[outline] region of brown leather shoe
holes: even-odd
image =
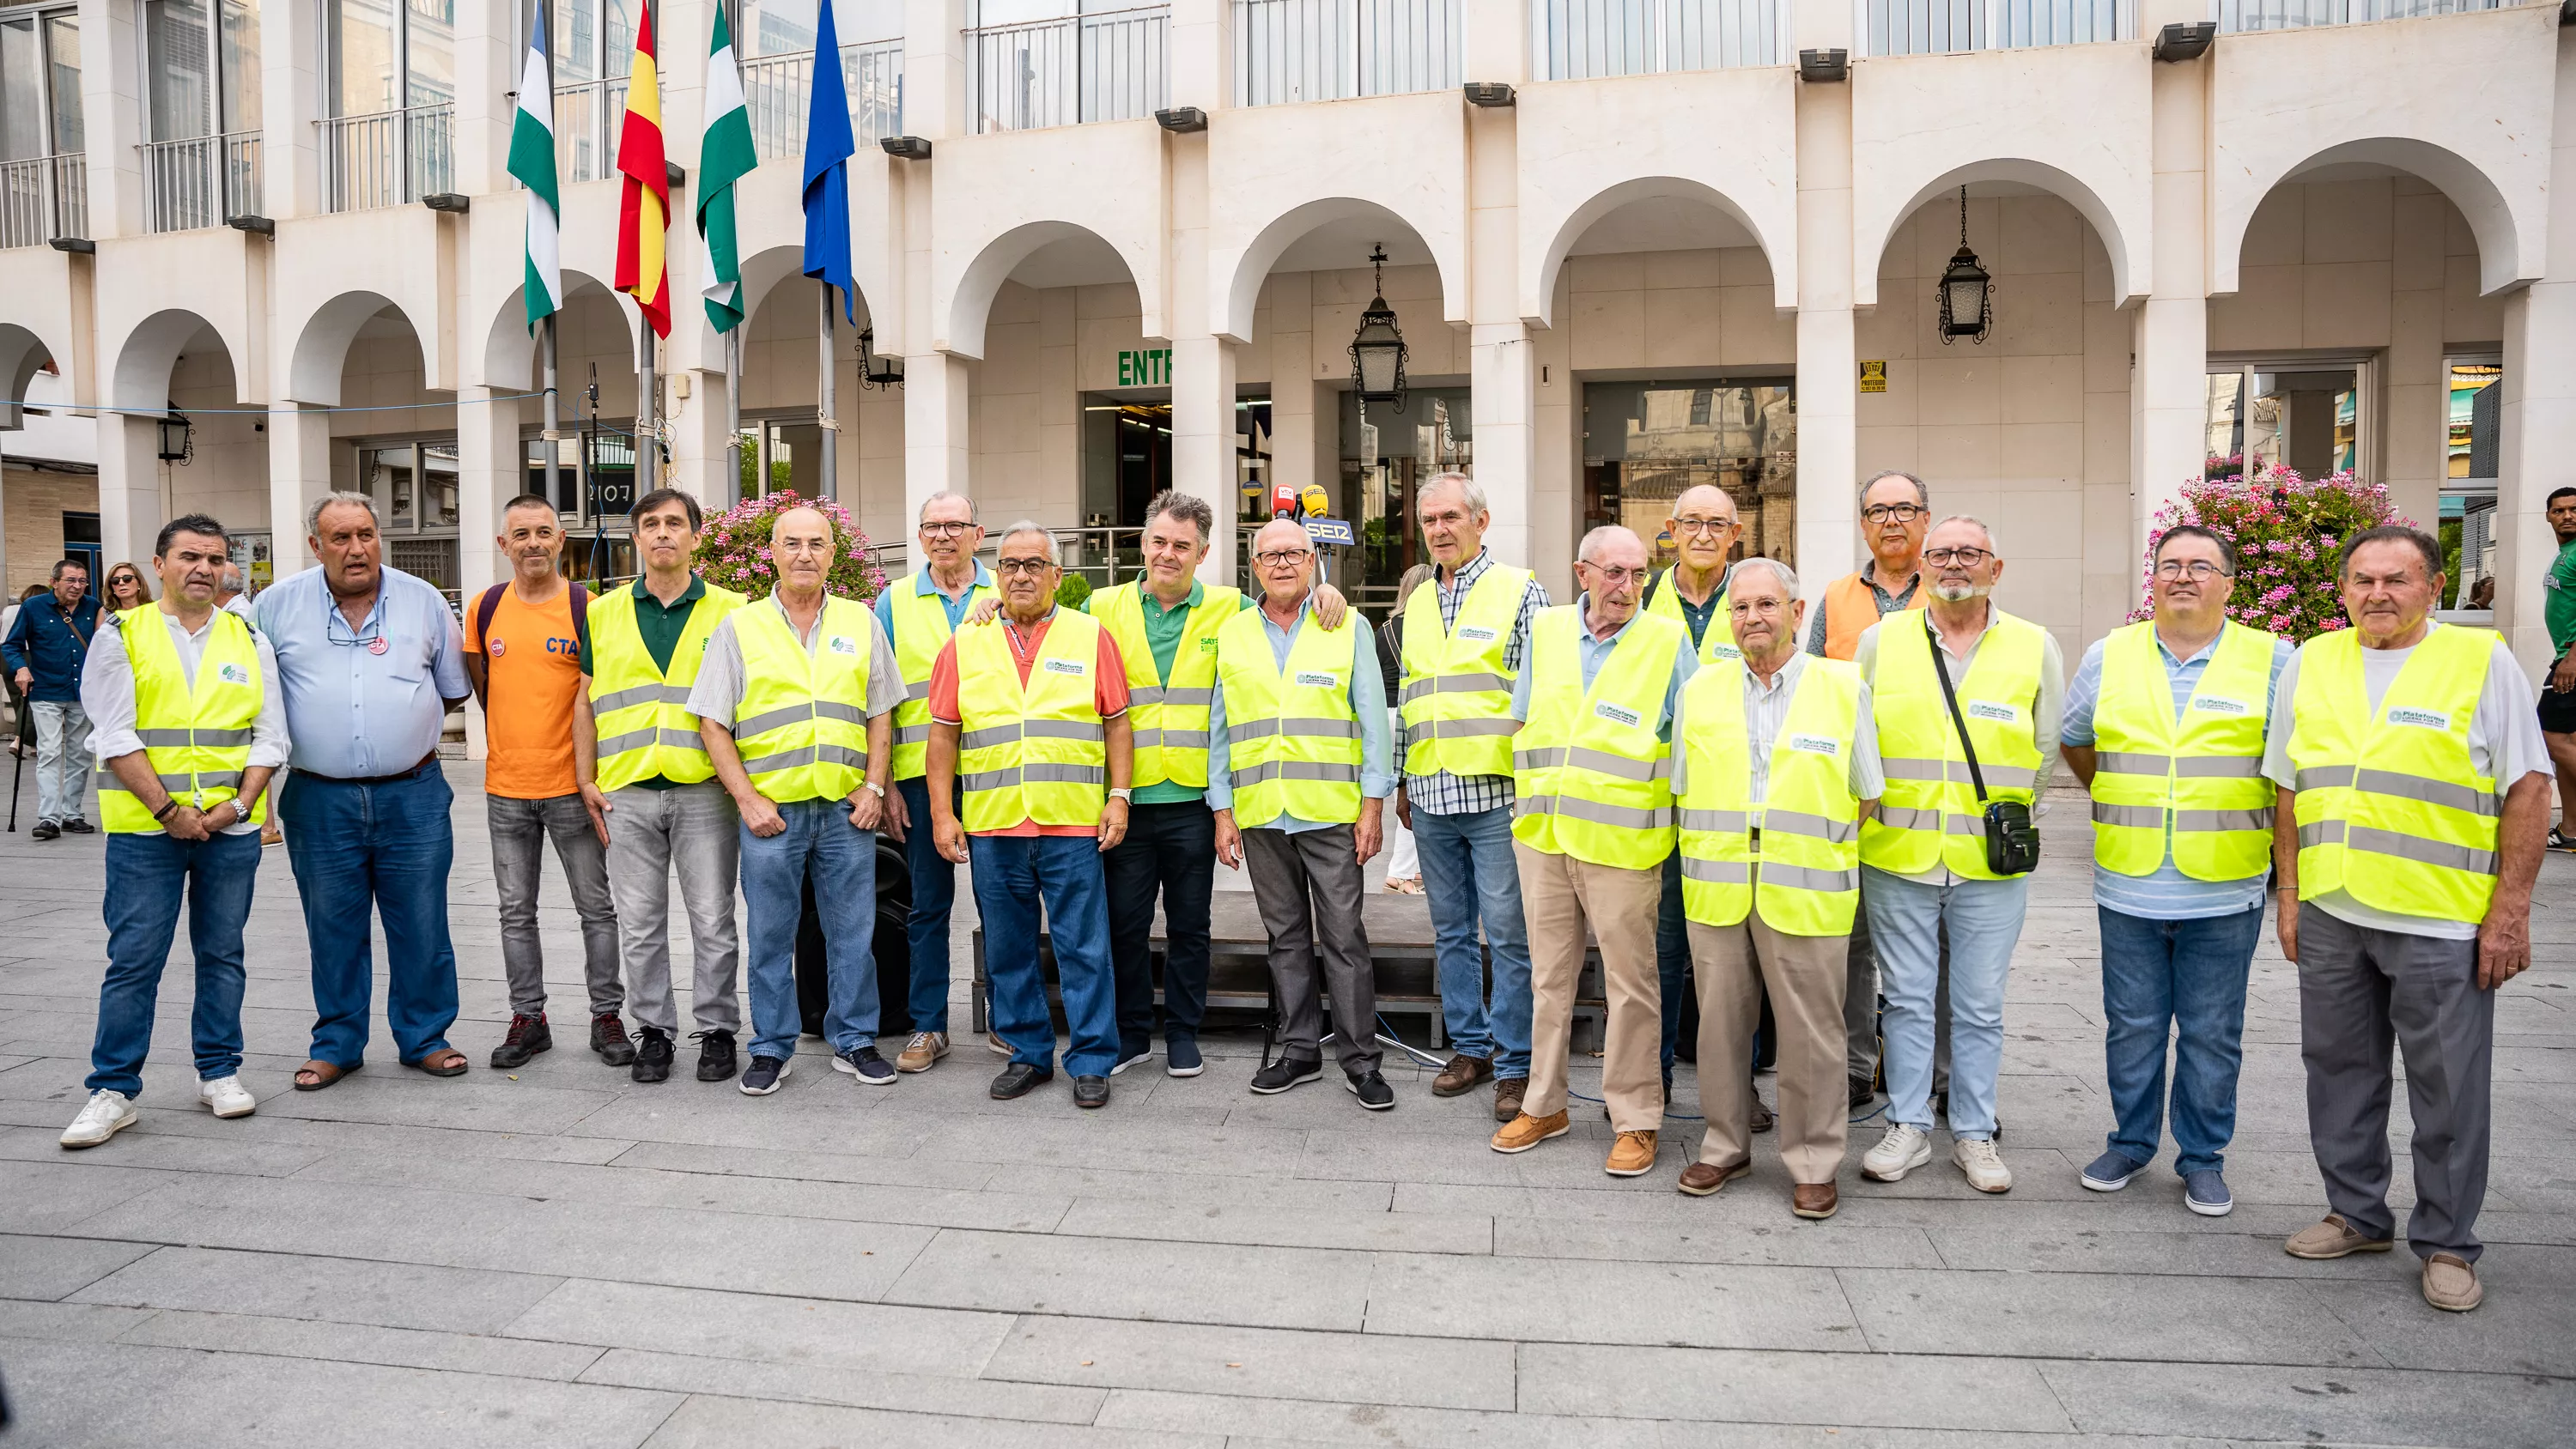
[[[1624,1131],[1619,1133],[1605,1163],[1605,1173],[1619,1177],[1643,1176],[1654,1168],[1657,1154],[1657,1133],[1653,1131]]]
[[[1833,1216],[1838,1207],[1837,1187],[1833,1182],[1818,1184],[1797,1184],[1793,1187],[1792,1210],[1795,1216],[1806,1219],[1821,1220]]]
[[[2428,1305],[2447,1312],[2463,1313],[2476,1309],[2482,1301],[2483,1289],[2472,1265],[2457,1255],[2445,1252],[2433,1254],[2422,1265],[2421,1292]]]
[[[2330,1214],[2323,1221],[2292,1236],[2285,1244],[2285,1251],[2292,1256],[2313,1260],[2337,1259],[2358,1252],[2387,1252],[2393,1247],[2393,1239],[2372,1239],[2353,1229],[2340,1214]]]
[[[1494,1114],[1497,1121],[1508,1123],[1520,1115],[1527,1090],[1527,1078],[1500,1078],[1494,1082],[1495,1096]]]
[[[1465,1094],[1492,1077],[1492,1062],[1490,1058],[1460,1054],[1454,1056],[1434,1080],[1433,1091],[1438,1097],[1452,1097]]]
[[[1708,1196],[1716,1194],[1728,1181],[1750,1174],[1751,1166],[1748,1160],[1723,1169],[1703,1162],[1694,1162],[1686,1166],[1679,1179],[1678,1187],[1682,1193],[1694,1196]]]
[[[1548,1117],[1536,1118],[1521,1114],[1495,1133],[1490,1142],[1493,1151],[1505,1154],[1515,1154],[1527,1151],[1545,1140],[1567,1134],[1570,1129],[1569,1115],[1562,1110]]]
[[[1758,1096],[1753,1096],[1748,1123],[1749,1132],[1756,1135],[1766,1133],[1773,1129],[1775,1120],[1772,1110],[1761,1102]]]

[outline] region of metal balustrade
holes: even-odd
[[[1460,0],[1236,0],[1236,103],[1249,106],[1457,89],[1462,79]]]
[[[0,249],[41,245],[58,236],[86,237],[88,233],[85,154],[67,154],[0,162]]]
[[[2135,0],[1865,0],[1866,54],[1877,56],[1932,54],[2135,39],[2136,32]]]
[[[1786,63],[1786,35],[1780,0],[1533,0],[1534,55],[1541,78],[1572,79]]]
[[[2508,0],[2218,0],[2217,19],[2221,32],[2270,31],[2504,9]]]
[[[763,161],[801,158],[810,104],[808,91],[813,59],[811,51],[746,59],[740,66],[745,103],[757,153]],[[868,148],[885,137],[902,134],[903,41],[895,39],[842,46],[843,75],[855,138],[859,147]]]
[[[263,202],[261,138],[257,131],[242,132],[144,144],[141,148],[147,225],[154,233],[218,227],[233,216],[261,213]]]
[[[441,104],[356,116],[329,118],[316,123],[322,132],[322,157],[325,209],[334,212],[378,208],[410,203],[424,196],[452,190],[453,106]]]
[[[1168,5],[1138,8],[967,30],[970,103],[976,132],[1023,130],[1085,122],[1143,118],[1168,105],[1167,41]]]

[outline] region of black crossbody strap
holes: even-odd
[[[1943,650],[1927,609],[1924,614],[1927,639],[1951,718],[1959,736],[1980,805],[1986,803],[1987,797],[1975,751],[1948,672]]]

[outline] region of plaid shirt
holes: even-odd
[[[1394,761],[1409,805],[1433,814],[1450,815],[1511,807],[1514,800],[1514,780],[1509,774],[1462,776],[1445,771],[1424,775],[1404,772],[1409,733],[1399,720],[1394,741]],[[1513,631],[1504,651],[1504,669],[1516,674],[1521,668],[1535,614],[1551,605],[1547,591],[1533,574],[1524,592]],[[1472,587],[1494,563],[1490,551],[1482,550],[1444,586],[1434,577],[1444,632],[1454,630],[1459,607]]]

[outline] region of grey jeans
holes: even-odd
[[[740,956],[734,901],[740,849],[738,808],[720,784],[711,781],[664,790],[631,787],[610,792],[609,884],[615,903],[632,1012],[638,1024],[677,1036],[668,927],[670,884],[675,867],[688,920],[693,969],[692,1014],[699,1031],[739,1033],[742,1019],[737,990]]]
[[[1355,853],[1354,826],[1343,824],[1293,833],[1257,828],[1241,832],[1246,862],[1269,943],[1269,966],[1284,1018],[1282,1056],[1298,1062],[1321,1062],[1322,991],[1331,994],[1338,1059],[1345,1073],[1355,1076],[1380,1069],[1381,1054],[1376,1041],[1373,966],[1360,912],[1366,883]],[[1320,973],[1316,938],[1321,938]]]
[[[605,853],[578,793],[538,801],[487,795],[487,816],[497,891],[505,973],[513,1015],[534,1016],[544,1013],[546,996],[537,907],[544,842],[551,838],[581,922],[590,1013],[594,1016],[617,1014],[624,1005],[619,976],[617,924],[607,878]]]
[[[78,702],[38,701],[27,704],[32,713],[36,736],[39,820],[60,822],[84,818],[84,804],[94,764],[88,745],[93,725]]]
[[[2394,1218],[2387,1204],[2393,1162],[2388,1133],[2392,1090],[2392,1047],[2402,1048],[2410,1106],[2412,1172],[2416,1201],[2406,1229],[2410,1248],[2421,1258],[2448,1251],[2474,1264],[2483,1248],[2473,1229],[2484,1200],[2489,1162],[2494,993],[2476,986],[2477,943],[2357,927],[2314,907],[2298,911],[2300,1007],[2311,1141],[2330,1207],[2357,1231],[2382,1240],[2394,1236]]]

